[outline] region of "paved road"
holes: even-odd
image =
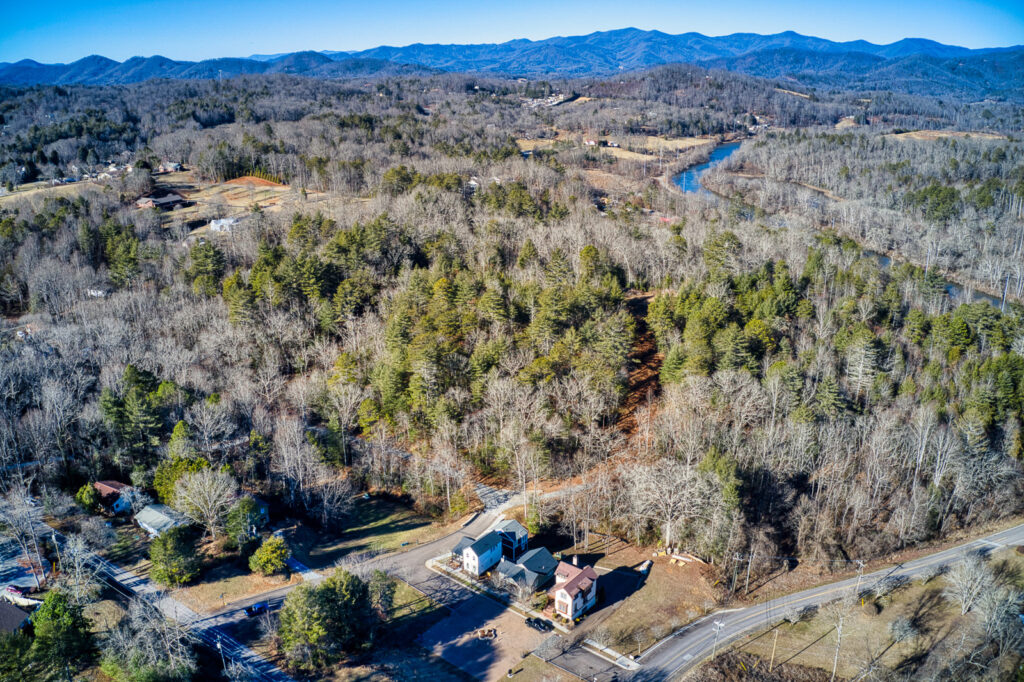
[[[642,668],[631,676],[635,680],[662,680],[680,677],[711,655],[716,646],[716,629],[718,650],[743,636],[767,628],[784,618],[788,613],[810,607],[818,607],[858,591],[858,578],[851,578],[775,599],[764,604],[726,612],[714,613],[687,626],[646,652],[639,660]],[[860,577],[860,591],[870,590],[885,578],[913,578],[958,561],[973,553],[985,553],[1009,546],[1024,544],[1024,524],[967,543]]]
[[[508,492],[478,485],[478,495],[486,506],[470,523],[449,535],[405,551],[380,555],[352,565],[350,569],[368,572],[377,569],[384,570],[419,589],[437,602],[454,610],[467,599],[477,594],[435,573],[426,567],[427,561],[448,551],[462,535],[478,537],[496,523],[505,509],[515,500]],[[219,624],[223,625],[242,620],[244,616],[243,608],[257,602],[268,601],[272,609],[279,607],[285,596],[297,586],[291,585],[234,602],[210,616]]]
[[[235,660],[248,668],[254,679],[266,682],[293,682],[292,678],[249,648],[229,636],[221,627],[222,623],[216,619],[203,618],[191,609],[162,590],[147,578],[136,575],[119,567],[96,554],[91,552],[90,558],[98,571],[98,577],[128,596],[134,596],[149,600],[166,616],[186,626],[191,634],[211,648],[220,650],[228,659]],[[59,544],[65,541],[64,536],[48,526],[41,526],[38,532],[40,536],[49,537]]]

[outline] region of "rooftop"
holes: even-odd
[[[496,546],[500,547],[501,543],[501,537],[496,531],[491,531],[482,536],[469,546],[472,551],[478,556],[481,556]]]

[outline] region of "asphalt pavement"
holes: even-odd
[[[918,577],[961,560],[974,553],[988,553],[995,550],[1024,543],[1024,524],[970,542],[881,570],[813,588],[771,600],[763,604],[735,610],[713,613],[683,628],[650,649],[638,661],[642,667],[631,676],[635,680],[658,680],[677,679],[719,650],[738,639],[771,626],[792,613],[810,607],[819,607],[828,603],[872,589],[885,579]]]

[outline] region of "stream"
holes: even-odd
[[[710,169],[733,154],[741,146],[740,141],[719,145],[711,152],[709,161],[692,166],[672,177],[672,182],[685,193],[720,199],[716,194],[704,188],[701,182],[702,176]],[[965,289],[959,284],[943,279],[943,285],[950,300],[969,299],[969,303],[986,302],[1002,310],[1003,302],[1000,298],[986,293]],[[892,264],[892,258],[861,246],[864,255],[876,261],[882,270],[888,270]],[[777,217],[785,226],[785,221]]]

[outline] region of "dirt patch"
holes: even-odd
[[[288,187],[287,185],[280,183],[253,176],[243,176],[241,177],[226,181],[222,184],[241,185],[245,186],[250,185],[264,187],[275,187],[284,188]]]
[[[990,140],[1004,140],[1008,138],[1004,135],[984,132],[958,131],[921,130],[895,134],[886,136],[898,139],[909,139],[931,141],[947,138],[970,138]]]
[[[602,192],[609,194],[617,194],[621,193],[626,194],[637,192],[641,190],[643,186],[641,183],[607,171],[591,169],[587,169],[582,171],[585,180],[589,185]]]
[[[799,92],[786,89],[778,88],[774,88],[775,91],[782,93],[787,94],[805,99],[811,99],[811,95]]]
[[[590,634],[595,639],[625,654],[633,654],[646,649],[681,626],[702,616],[717,603],[714,587],[706,580],[704,567],[694,563],[679,565],[670,564],[668,557],[655,557],[649,573],[637,590],[621,601],[608,616],[596,618]],[[629,546],[598,561],[599,585],[601,578],[614,572],[632,568],[651,558],[652,550]]]
[[[496,680],[504,678],[509,669],[515,669],[548,636],[526,627],[523,617],[483,597],[475,597],[464,602],[457,611],[437,624],[423,635],[421,642],[434,654],[478,679]],[[498,634],[492,639],[482,639],[476,634],[482,630],[494,630]]]
[[[663,354],[659,353],[653,333],[646,325],[647,306],[654,296],[653,292],[639,293],[630,294],[626,299],[627,308],[635,320],[637,333],[635,342],[628,356],[631,367],[627,387],[627,394],[620,411],[618,427],[627,437],[636,434],[638,425],[637,416],[640,409],[651,404],[661,391],[660,380],[660,369],[663,359]]]
[[[840,130],[849,128],[858,127],[858,124],[854,121],[854,117],[849,116],[841,118],[839,122],[835,124],[834,128]]]

